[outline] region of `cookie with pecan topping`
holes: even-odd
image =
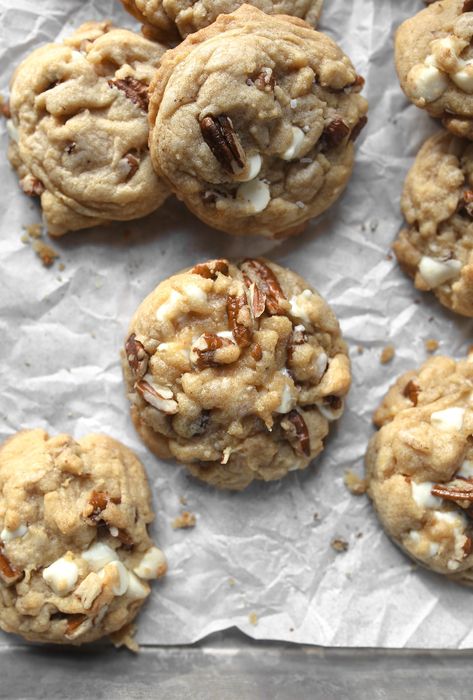
[[[50,234],[58,236],[67,232],[117,220],[126,221],[149,214],[160,206],[168,195],[168,189],[153,170],[148,147],[148,86],[164,48],[130,31],[112,28],[108,22],[91,22],[81,26],[73,35],[61,44],[49,44],[34,51],[17,68],[12,78],[10,99],[11,119],[9,123],[10,144],[9,153],[11,162],[18,172],[21,187],[28,195],[40,197],[44,217]]]
[[[363,83],[349,60],[334,42],[299,19],[280,15],[269,16],[246,4],[233,14],[222,15],[210,26],[190,36],[178,47],[166,53],[150,89],[150,150],[156,170],[194,213],[211,226],[233,234],[283,237],[301,232],[310,218],[323,212],[340,196],[350,177],[354,159],[354,142],[366,120],[367,103],[359,93]]]
[[[402,24],[398,30],[395,44],[396,66],[401,86],[409,99],[419,107],[427,110],[432,116],[441,118],[445,127],[458,136],[473,139],[473,3],[469,0],[442,0],[442,2],[435,2]]]
[[[149,581],[166,573],[166,560],[161,550],[154,546],[146,529],[153,518],[150,493],[143,466],[132,452],[120,443],[105,435],[90,435],[77,441],[65,434],[50,438],[45,431],[39,429],[19,432],[4,443],[0,450],[0,626],[4,631],[19,634],[32,641],[79,645],[122,630],[131,622],[150,593]]]
[[[473,584],[473,352],[465,360],[456,361],[447,357],[434,357],[425,362],[418,370],[410,371],[401,376],[389,391],[374,416],[375,424],[381,429],[370,441],[366,457],[366,468],[369,494],[387,534],[410,556],[427,568],[450,577],[461,583]]]
[[[247,259],[234,264],[222,259],[199,264],[162,282],[139,306],[131,323],[123,354],[124,373],[134,425],[147,446],[160,457],[173,458],[185,464],[193,475],[220,488],[242,490],[255,479],[266,480],[279,479],[289,471],[303,469],[321,452],[330,424],[341,416],[351,379],[349,359],[337,320],[326,302],[295,273],[266,260]]]
[[[442,131],[429,138],[420,150],[406,180],[401,205],[409,227],[402,230],[393,246],[396,255],[401,265],[414,280],[417,288],[424,291],[432,291],[444,306],[464,316],[473,317],[473,145],[470,141],[456,137],[446,131]]]
[[[211,24],[221,14],[227,14],[234,11],[244,4],[244,0],[195,0],[191,3],[187,0],[121,0],[125,8],[139,20],[143,22],[143,32],[146,36],[160,39],[172,43],[177,43],[180,37],[184,38],[188,35]],[[284,14],[299,17],[315,27],[319,18],[322,8],[323,0],[250,0],[246,2],[268,14]]]

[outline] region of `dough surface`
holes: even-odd
[[[155,37],[171,43],[209,25],[216,20],[220,14],[227,14],[236,10],[243,4],[243,0],[122,0],[124,7],[139,20],[145,24],[143,28],[145,35]],[[299,17],[315,27],[319,18],[324,0],[251,0],[248,4],[268,14],[284,14]]]
[[[445,127],[458,136],[473,139],[473,2],[469,0],[443,0],[431,4],[412,18],[405,21],[398,30],[395,43],[396,66],[401,86],[408,98],[419,107],[427,110],[432,116],[441,118]]]
[[[210,261],[166,279],[141,303],[132,320],[123,355],[124,371],[134,424],[147,446],[162,458],[172,457],[185,464],[193,475],[220,488],[242,490],[255,479],[270,480],[279,479],[289,471],[303,469],[320,453],[331,422],[341,416],[351,377],[347,350],[334,314],[324,300],[298,275],[269,261],[249,259],[234,265],[225,260]]]
[[[0,450],[0,626],[4,631],[18,634],[31,641],[79,645],[119,631],[131,622],[151,591],[147,580],[163,575],[167,569],[163,553],[153,545],[146,528],[153,518],[150,494],[145,471],[135,455],[120,443],[104,435],[90,435],[77,441],[66,435],[50,437],[42,429],[19,432],[4,443]]]
[[[368,491],[383,526],[392,539],[410,556],[427,568],[463,583],[473,585],[473,351],[467,359],[459,361],[440,356],[429,359],[417,370],[408,372],[401,376],[389,391],[374,416],[375,423],[380,429],[370,441],[366,457]]]
[[[10,100],[11,120],[9,124],[10,140],[9,157],[19,176],[22,189],[29,195],[40,196],[43,213],[50,234],[58,236],[67,232],[117,220],[126,221],[147,215],[159,207],[168,195],[168,190],[153,170],[148,148],[148,86],[165,48],[130,31],[112,28],[108,22],[91,22],[83,25],[61,44],[49,44],[36,50],[19,65],[12,78]]]
[[[334,42],[299,19],[283,16],[269,16],[246,4],[232,14],[220,16],[214,24],[188,37],[181,45],[165,54],[150,88],[150,149],[155,167],[172,189],[198,217],[211,226],[232,234],[283,237],[301,232],[309,219],[322,213],[341,195],[351,174],[354,158],[354,141],[366,121],[367,102],[359,93],[364,81],[356,72],[349,59]]]
[[[401,205],[408,227],[401,231],[393,247],[399,262],[415,281],[416,288],[424,291],[431,290],[445,307],[466,316],[473,317],[473,145],[470,141],[457,138],[447,132],[442,131],[429,138],[420,149],[413,166],[406,179]]]

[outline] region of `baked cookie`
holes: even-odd
[[[33,52],[15,71],[11,84],[9,133],[11,138],[9,153],[11,162],[18,172],[21,187],[28,195],[40,195],[44,217],[50,234],[57,236],[69,231],[117,220],[126,221],[146,215],[160,207],[169,191],[153,170],[148,149],[148,85],[165,49],[130,31],[112,28],[108,22],[83,24],[64,44],[49,44]]]
[[[445,127],[459,136],[473,139],[473,49],[471,43],[473,35],[473,0],[443,0],[434,3],[403,23],[398,30],[395,43],[396,65],[401,86],[408,98],[418,106],[427,110],[432,116],[441,118]]]
[[[353,142],[366,120],[367,102],[358,94],[363,83],[349,60],[331,39],[313,30],[300,19],[283,16],[269,16],[245,4],[233,14],[221,15],[214,24],[190,36],[178,47],[166,53],[150,89],[150,148],[154,166],[174,191],[198,217],[213,227],[233,234],[281,237],[299,233],[310,219],[324,211],[340,196],[350,176],[354,158]]]
[[[255,479],[270,480],[279,479],[289,471],[303,469],[320,453],[331,422],[341,417],[351,378],[349,361],[337,320],[326,302],[298,275],[269,261],[247,259],[235,265],[225,260],[216,260],[197,265],[162,282],[140,305],[131,323],[123,357],[124,372],[134,425],[149,448],[162,458],[173,457],[186,465],[193,475],[217,487],[240,490]]]
[[[131,14],[144,23],[143,31],[146,36],[158,38],[169,43],[173,43],[189,34],[206,27],[216,20],[220,14],[227,14],[234,11],[244,4],[243,0],[195,0],[191,2],[187,0],[122,0],[123,5]],[[322,8],[323,0],[252,0],[246,4],[253,6],[268,14],[285,14],[301,18],[313,26],[317,24]]]
[[[380,430],[370,441],[366,458],[368,492],[386,531],[407,554],[429,569],[451,577],[462,583],[473,584],[473,352],[466,359],[457,362],[447,357],[434,357],[425,362],[419,370],[408,372],[401,376],[390,390],[373,418]]]
[[[455,137],[449,133],[442,131],[429,138],[421,148],[405,182],[401,206],[409,227],[402,230],[393,246],[396,256],[403,267],[415,280],[416,287],[422,291],[431,290],[445,306],[462,315],[473,317],[473,143]]]
[[[28,640],[79,645],[121,630],[131,622],[151,591],[147,581],[165,574],[166,562],[163,554],[150,540],[146,527],[153,519],[149,489],[144,468],[134,454],[120,443],[104,435],[90,435],[76,442],[66,434],[51,438],[42,429],[19,432],[4,443],[0,450],[0,626],[3,630],[21,635]]]

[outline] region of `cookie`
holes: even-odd
[[[72,36],[61,44],[49,44],[36,50],[25,59],[14,73],[11,84],[9,133],[11,138],[9,153],[11,162],[18,172],[21,187],[27,194],[40,196],[43,213],[49,234],[58,236],[67,232],[113,221],[126,221],[147,215],[159,207],[169,194],[167,188],[154,172],[148,150],[147,87],[165,49],[130,31],[112,28],[109,23],[90,23],[81,26]]]
[[[190,36],[178,47],[166,53],[150,89],[150,149],[155,168],[177,195],[203,221],[220,230],[239,235],[263,235],[269,237],[282,237],[301,232],[310,218],[323,212],[340,196],[351,174],[354,158],[354,141],[366,120],[367,102],[358,94],[363,83],[349,60],[331,39],[315,31],[299,19],[282,16],[269,16],[246,4],[232,14],[220,16],[214,24]]]
[[[149,488],[143,467],[134,454],[120,443],[104,435],[90,435],[77,441],[66,435],[49,437],[45,431],[39,429],[19,432],[4,443],[0,450],[0,626],[4,631],[18,634],[31,641],[79,645],[121,630],[131,622],[150,593],[149,580],[165,574],[166,563],[163,553],[153,545],[146,529],[153,518]]]
[[[447,357],[435,357],[428,360],[417,370],[408,372],[401,376],[389,391],[375,414],[375,423],[381,429],[370,441],[366,457],[368,491],[385,531],[403,551],[427,568],[463,583],[473,584],[473,351],[466,360],[456,361]]]
[[[268,481],[280,478],[290,471],[303,469],[321,452],[330,424],[341,416],[351,379],[349,359],[337,320],[327,303],[298,275],[269,261],[248,259],[234,265],[225,260],[216,260],[197,265],[162,282],[140,305],[131,322],[123,356],[124,373],[134,425],[147,446],[161,458],[172,457],[186,465],[193,475],[217,487],[240,490],[256,479]]]
[[[236,10],[243,4],[243,0],[199,0],[192,2],[188,0],[121,0],[126,10],[145,24],[143,30],[146,36],[155,37],[173,43],[200,29],[206,27],[216,20],[220,14],[227,14]],[[268,14],[285,14],[301,18],[313,26],[317,24],[322,8],[323,0],[252,0],[246,4],[253,6]]]
[[[442,131],[429,138],[421,148],[405,182],[401,205],[408,227],[401,231],[393,247],[400,264],[415,281],[416,288],[424,291],[431,290],[444,306],[462,315],[473,317],[473,142],[455,137],[448,132]]]
[[[419,107],[427,110],[431,115],[442,119],[444,126],[456,135],[473,139],[473,50],[471,44],[473,33],[473,2],[469,0],[442,0],[442,2],[435,2],[402,24],[398,30],[395,43],[396,66],[401,86],[408,98]]]

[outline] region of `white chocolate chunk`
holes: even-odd
[[[156,319],[159,321],[164,321],[169,320],[176,316],[180,313],[182,305],[183,298],[181,294],[175,290],[171,290],[168,299],[163,303],[159,307],[156,312]]]
[[[314,364],[314,368],[316,372],[318,380],[322,377],[326,370],[328,365],[328,357],[325,352],[321,352],[317,357]]]
[[[465,460],[456,474],[456,476],[466,478],[464,479],[469,479],[473,478],[473,461],[469,460]]]
[[[280,404],[276,410],[277,413],[284,414],[290,412],[293,407],[294,403],[291,388],[291,383],[285,379],[284,387],[282,392]],[[287,370],[282,370],[281,374],[286,377],[290,377],[290,376]]]
[[[419,507],[424,508],[437,508],[442,506],[442,499],[431,494],[431,490],[434,485],[434,482],[424,482],[418,483],[414,481],[411,481],[412,498]]]
[[[19,142],[19,133],[17,128],[11,119],[9,119],[6,123],[7,131],[9,138],[13,141],[17,143]]]
[[[451,407],[431,414],[431,424],[438,429],[446,432],[453,431],[459,431],[462,429],[465,410],[464,408],[456,407]]]
[[[419,265],[419,272],[427,284],[433,289],[450,280],[458,277],[462,266],[460,261],[454,259],[445,261],[432,258],[428,256],[423,256]]]
[[[451,75],[451,78],[456,85],[464,92],[468,94],[473,94],[473,65],[467,64],[463,68],[456,72]]]
[[[76,563],[69,558],[62,557],[43,570],[42,577],[57,595],[62,596],[73,590],[77,581],[79,572]]]
[[[21,524],[14,530],[9,530],[8,528],[4,528],[0,533],[0,541],[7,543],[15,539],[23,537],[27,533],[28,529],[26,525]]]
[[[81,558],[87,562],[90,570],[96,572],[100,570],[110,562],[118,560],[119,558],[116,552],[109,546],[101,542],[96,542],[88,548],[88,549],[81,553]]]
[[[184,293],[189,300],[193,303],[199,304],[207,302],[207,293],[196,284],[188,283],[183,288]]]
[[[132,572],[128,572],[128,586],[126,592],[127,597],[133,600],[146,598],[150,591],[147,585],[142,583],[138,577]]]
[[[428,556],[431,558],[437,555],[440,549],[440,547],[439,543],[435,542],[431,542],[429,545],[429,549]]]
[[[435,101],[444,93],[448,86],[448,79],[439,69],[432,65],[420,64],[416,64],[410,71],[407,78],[413,93],[416,98],[425,100],[428,103]]]
[[[300,147],[304,139],[305,135],[302,129],[298,127],[292,126],[292,141],[290,146],[285,150],[281,156],[282,159],[288,161],[292,160],[296,158],[299,152]]]
[[[150,579],[157,578],[166,572],[167,566],[165,555],[161,550],[154,546],[146,551],[140,562],[132,571],[140,578],[145,579]]]
[[[228,339],[233,341],[234,339],[233,332],[231,331],[221,331],[216,333],[217,336],[223,338]]]
[[[252,209],[254,213],[258,213],[266,209],[271,199],[270,186],[262,181],[257,179],[253,179],[240,185],[237,191],[236,197],[241,203],[249,205]]]
[[[296,318],[300,319],[306,324],[310,325],[310,319],[308,314],[308,310],[309,306],[307,302],[312,296],[312,292],[308,289],[305,289],[301,294],[291,297],[290,302],[291,310],[291,314]]]
[[[242,182],[247,182],[252,180],[256,178],[259,174],[261,170],[263,161],[261,156],[258,152],[248,158],[246,166],[243,171],[235,176],[235,179]]]
[[[115,596],[122,596],[127,590],[129,581],[128,572],[126,568],[121,561],[112,561],[99,571],[98,575],[104,585],[109,587]]]

